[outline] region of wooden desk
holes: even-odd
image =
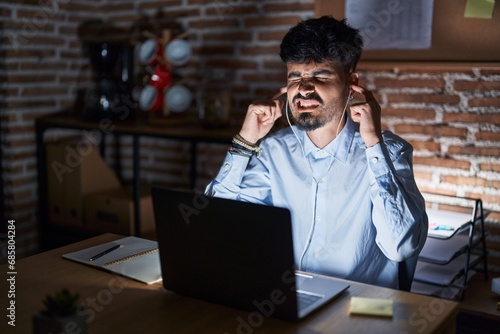
[[[239,126],[220,129],[208,129],[203,127],[199,121],[179,120],[172,119],[171,125],[166,121],[156,123],[145,119],[138,118],[134,120],[118,120],[104,119],[100,121],[91,121],[82,119],[80,115],[74,115],[67,111],[40,117],[35,120],[37,152],[39,197],[39,220],[43,230],[47,230],[50,225],[47,209],[47,181],[46,158],[44,135],[48,129],[66,129],[81,130],[85,140],[95,143],[97,137],[102,139],[98,142],[102,143],[105,135],[126,135],[132,137],[133,187],[135,235],[141,236],[140,221],[140,137],[151,137],[183,141],[190,143],[190,188],[194,188],[196,184],[197,169],[197,146],[198,142],[219,143],[230,143],[232,136],[240,130]]]
[[[78,292],[89,311],[88,324],[89,333],[204,333],[230,334],[251,332],[238,327],[238,319],[246,321],[250,313],[186,297],[164,290],[161,284],[147,285],[60,258],[62,254],[117,239],[122,236],[107,234],[20,260],[16,264],[15,300],[16,304],[16,324],[15,331],[8,325],[5,317],[7,286],[6,279],[2,279],[0,285],[2,293],[1,308],[4,312],[0,326],[0,333],[31,333],[31,318],[34,313],[42,308],[42,300],[46,294],[66,288],[73,292]],[[338,333],[455,333],[455,318],[459,310],[459,304],[451,301],[358,283],[350,282],[351,287],[338,298],[319,311],[300,322],[289,322],[273,318],[267,318],[258,326],[250,328],[252,333],[292,333],[299,334]],[[351,296],[389,298],[394,300],[394,315],[392,319],[364,316],[349,316],[349,304]],[[1,270],[4,274],[9,271],[6,265],[1,265]]]
[[[500,301],[500,295],[496,294],[491,290],[492,282],[491,277],[485,280],[484,276],[478,273],[471,278],[467,285],[467,294],[465,299],[460,302],[461,308],[461,312],[495,320],[500,324],[500,310],[497,310],[496,304]],[[493,277],[497,277],[494,274]]]

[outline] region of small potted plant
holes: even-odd
[[[47,295],[43,301],[45,308],[33,316],[33,328],[35,334],[60,333],[77,333],[84,334],[87,332],[87,328],[83,310],[78,303],[79,298],[79,294],[75,293],[75,295],[66,289],[62,289],[62,290],[51,295]]]

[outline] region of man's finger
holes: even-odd
[[[375,99],[375,98],[371,91],[368,90],[360,86],[353,84],[351,84],[351,89],[356,92],[360,93],[364,96],[366,101],[374,101]]]
[[[287,87],[285,86],[286,87],[281,87],[279,91],[274,95],[272,99],[276,99],[282,95],[287,93]]]

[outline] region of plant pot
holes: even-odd
[[[50,334],[70,333],[87,334],[87,328],[86,319],[84,315],[80,315],[76,314],[71,316],[61,317],[51,317],[42,313],[36,313],[33,317],[33,334]]]

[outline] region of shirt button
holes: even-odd
[[[321,177],[318,181],[318,183],[323,183],[323,179]]]
[[[225,163],[224,166],[224,167],[226,170],[230,168],[231,165],[229,163]]]
[[[321,217],[319,216],[317,216],[317,221],[320,221],[321,219]]]
[[[373,162],[374,164],[378,162],[378,158],[376,157],[375,156],[372,160],[372,164]]]
[[[392,197],[391,196],[390,193],[385,193],[385,197],[388,198]]]

